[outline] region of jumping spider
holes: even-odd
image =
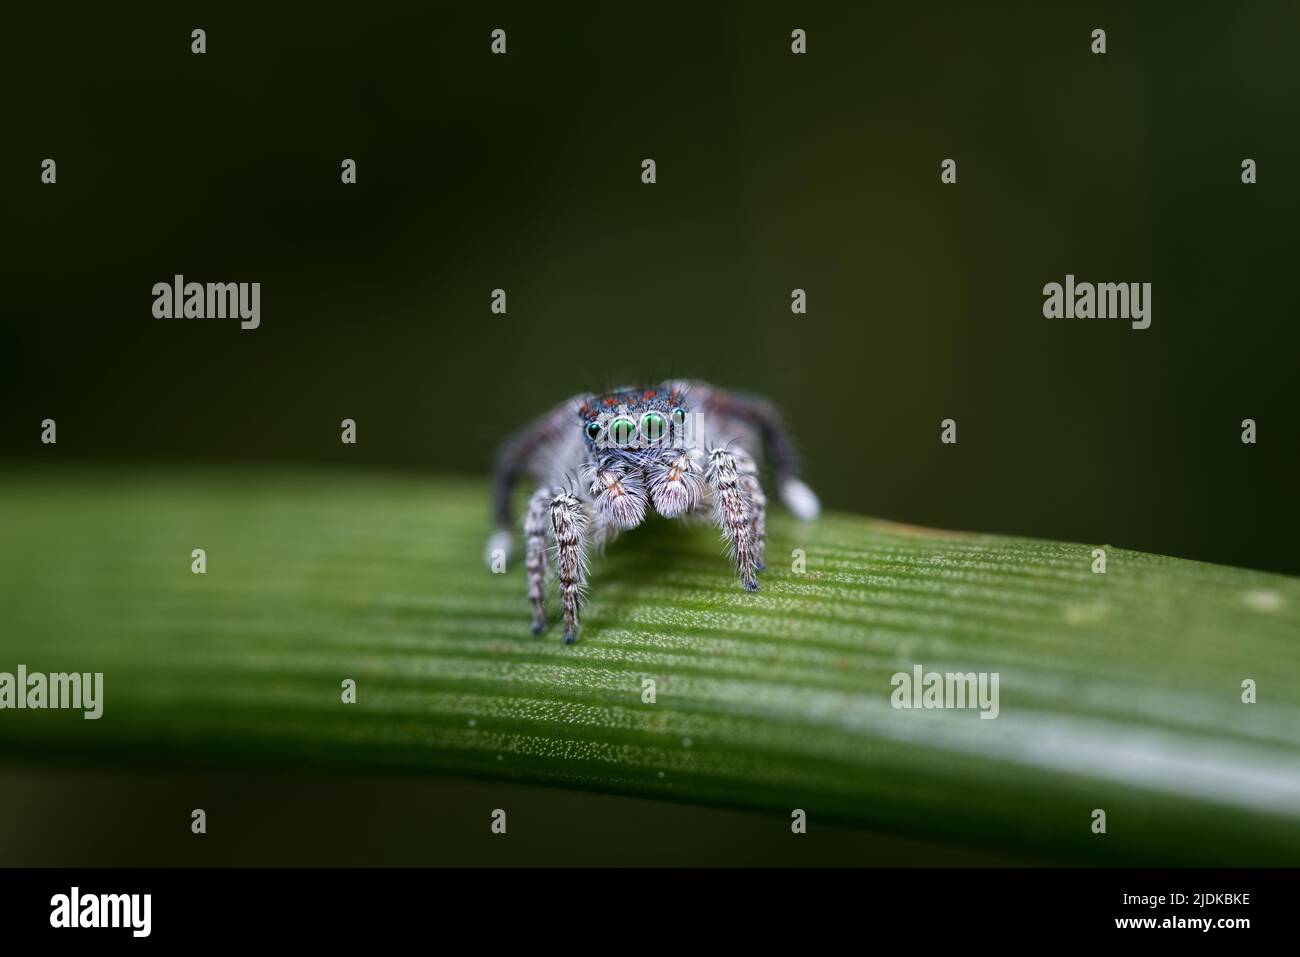
[[[548,544],[553,544],[567,643],[576,641],[579,629],[578,610],[587,579],[586,549],[642,522],[650,506],[669,519],[711,512],[728,545],[744,589],[758,591],[757,573],[764,568],[766,499],[759,484],[757,462],[749,450],[763,445],[783,501],[798,519],[813,520],[821,510],[815,493],[798,478],[794,451],[774,408],[766,400],[721,390],[699,382],[670,382],[654,387],[574,396],[534,422],[503,447],[495,474],[494,508],[497,528],[488,543],[487,558],[513,551],[511,499],[515,483],[526,473],[543,483],[531,497],[524,520],[525,559],[534,635],[546,629],[546,588]]]

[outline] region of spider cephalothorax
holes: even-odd
[[[743,587],[758,590],[757,574],[764,566],[766,499],[759,484],[757,461],[748,449],[765,449],[782,499],[798,518],[814,519],[819,511],[818,499],[799,478],[792,449],[774,409],[764,400],[718,390],[702,383],[672,382],[644,389],[623,388],[603,395],[581,395],[566,401],[504,446],[497,471],[495,508],[498,528],[489,543],[488,554],[512,551],[511,493],[518,478],[528,472],[543,482],[531,499],[524,521],[525,557],[535,634],[545,629],[547,560],[551,544],[560,590],[566,642],[576,641],[580,599],[586,584],[586,553],[589,546],[642,523],[650,507],[668,519],[711,512],[732,552]]]

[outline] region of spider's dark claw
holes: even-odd
[[[531,630],[533,635],[540,635],[545,631],[546,627],[545,623],[541,622],[537,622],[532,625]]]
[[[751,592],[758,592],[760,587],[757,579],[750,579],[742,582],[744,589]]]
[[[565,632],[564,641],[566,645],[574,644],[577,640],[577,630],[570,630]]]

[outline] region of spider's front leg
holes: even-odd
[[[732,453],[724,449],[710,451],[706,477],[713,492],[715,518],[730,546],[742,584],[747,590],[757,591],[759,587],[757,576],[758,564],[754,549],[752,510],[748,495],[741,483],[741,475],[735,458]]]
[[[754,459],[749,453],[737,447],[732,453],[736,462],[740,487],[745,492],[750,508],[750,534],[756,569],[761,572],[765,567],[765,522],[767,501],[758,479],[758,469]]]
[[[528,593],[532,611],[532,631],[536,636],[546,629],[546,616],[547,533],[549,526],[549,507],[553,495],[545,488],[540,488],[531,497],[524,523],[525,545],[525,562],[528,585]]]
[[[556,560],[565,630],[564,640],[567,645],[576,642],[579,630],[578,610],[582,592],[586,585],[586,564],[584,546],[585,514],[578,498],[570,492],[565,491],[553,497],[550,503],[550,518],[557,549]]]

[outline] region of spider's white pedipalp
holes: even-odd
[[[589,486],[593,506],[602,523],[617,529],[630,529],[640,524],[645,517],[647,505],[646,489],[641,475],[626,463],[612,456],[605,456],[591,470],[591,480]]]
[[[646,486],[655,509],[664,517],[675,518],[696,509],[703,495],[703,474],[690,449],[670,449],[662,452],[659,459],[651,461],[646,467]]]

